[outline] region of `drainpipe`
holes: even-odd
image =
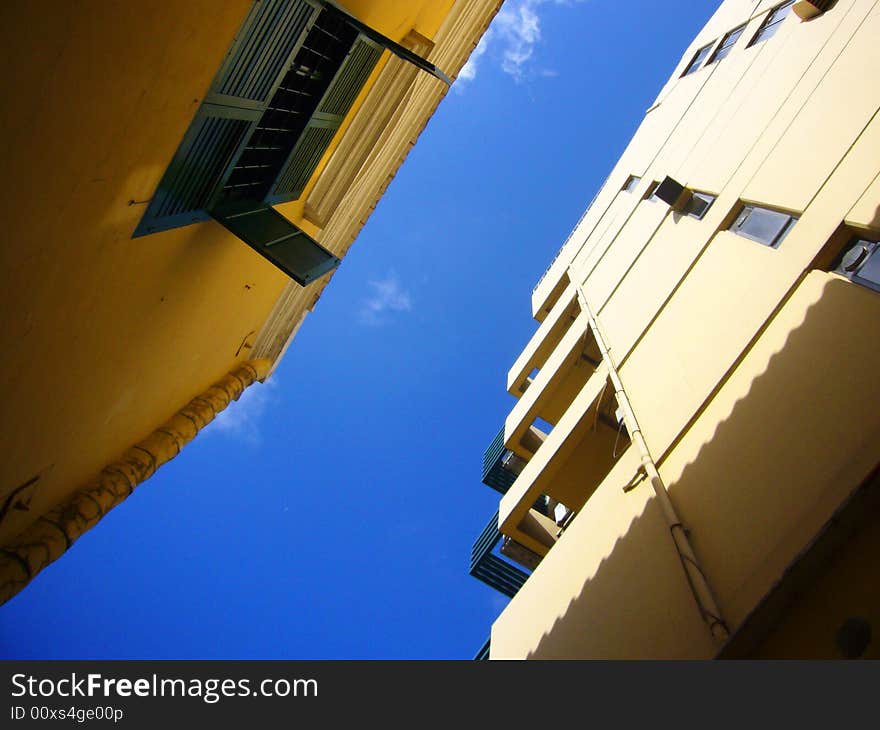
[[[677,515],[665,485],[645,441],[609,350],[599,329],[597,320],[590,308],[582,286],[575,281],[573,272],[569,268],[569,276],[575,284],[580,305],[587,316],[603,360],[607,366],[617,402],[623,414],[624,422],[633,444],[638,448],[641,459],[641,470],[651,483],[668,526],[692,592],[703,620],[707,623],[713,638],[720,641],[726,640],[730,634],[707,580],[688,538],[688,532]]]
[[[8,545],[0,547],[0,606],[22,590],[39,572],[64,554],[80,536],[97,524],[107,513],[127,498],[137,486],[150,477],[162,465],[177,456],[185,445],[248,387],[256,381],[265,379],[272,364],[269,359],[257,359],[241,364],[221,380],[192,400],[168,421],[150,434],[147,438],[128,449],[119,460],[105,467],[98,476],[56,507],[37,519]]]

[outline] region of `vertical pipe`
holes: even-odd
[[[703,619],[707,624],[713,637],[721,642],[729,637],[729,631],[716,600],[689,540],[687,531],[678,516],[644,438],[612,357],[598,326],[598,322],[590,308],[582,286],[575,280],[573,272],[569,268],[569,276],[576,287],[579,304],[588,317],[590,327],[607,368],[614,392],[632,442],[639,450],[642,468],[652,486],[668,526],[691,589]]]

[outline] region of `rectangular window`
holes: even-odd
[[[650,184],[648,189],[645,194],[643,199],[654,202],[661,200],[656,196],[656,191],[659,185],[659,181],[655,181]]]
[[[711,64],[719,61],[726,57],[731,51],[733,47],[744,31],[746,25],[742,25],[726,34],[711,58],[708,63]]]
[[[798,219],[793,216],[782,212],[750,205],[746,205],[729,228],[732,232],[770,247],[777,248]]]
[[[833,271],[850,279],[854,282],[880,292],[880,242],[861,238],[854,238],[843,253]]]
[[[714,41],[698,50],[692,60],[683,73],[682,77],[686,76],[698,70],[714,45]]]
[[[682,212],[686,215],[698,219],[702,219],[717,197],[711,194],[694,192]]]
[[[641,180],[639,176],[630,175],[627,180],[622,189],[622,191],[627,192],[632,192],[638,185]]]
[[[770,11],[755,35],[749,43],[749,47],[769,38],[775,34],[781,24],[790,12],[793,4],[795,0],[790,0],[779,5]]]

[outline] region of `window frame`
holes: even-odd
[[[698,49],[679,78],[683,78],[694,73],[702,67],[704,66],[704,62],[709,56],[717,41],[717,38],[708,44]]]
[[[708,66],[714,63],[719,62],[728,56],[745,31],[747,23],[743,24],[731,30],[722,37],[721,41],[712,53],[706,64]],[[733,41],[726,45],[724,44],[733,36]]]
[[[777,32],[779,27],[791,13],[795,0],[786,0],[786,2],[781,3],[770,9],[759,27],[749,42],[747,48],[756,45],[761,42],[770,38]],[[780,17],[776,17],[777,13],[783,10],[788,10]],[[769,31],[772,27],[773,31]]]
[[[698,191],[693,191],[690,199],[682,212],[686,216],[698,220],[702,220],[711,208],[714,203],[717,199],[717,196],[710,193]],[[694,199],[699,199],[706,203],[705,207],[699,215],[692,211],[689,211],[691,204]]]
[[[880,293],[880,279],[876,282],[870,279],[859,276],[859,273],[875,255],[880,261],[880,240],[855,232],[848,240],[846,245],[837,258],[832,272],[844,277],[858,285]],[[854,250],[860,244],[869,250],[864,260],[851,270],[847,270],[843,263],[847,254]]]
[[[630,193],[634,191],[641,181],[643,179],[639,176],[633,175],[629,175],[621,189],[621,192],[625,192]]]
[[[786,211],[771,208],[751,203],[744,203],[726,230],[736,235],[751,240],[772,249],[778,249],[791,230],[800,218]],[[788,219],[772,238],[768,241],[741,229],[750,216],[755,210],[777,215],[784,216]],[[746,218],[742,217],[748,212]]]
[[[666,203],[656,196],[656,191],[659,186],[660,181],[652,181],[644,194],[642,199],[649,202],[660,202],[665,204]]]

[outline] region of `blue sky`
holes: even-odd
[[[257,386],[23,592],[0,610],[0,657],[13,658],[471,658],[508,600],[466,574],[470,545],[497,507],[497,494],[480,483],[480,458],[514,402],[505,391],[505,373],[536,327],[529,306],[530,291],[610,170],[681,55],[718,4],[714,1],[508,0],[476,53],[436,113],[270,381]]]

